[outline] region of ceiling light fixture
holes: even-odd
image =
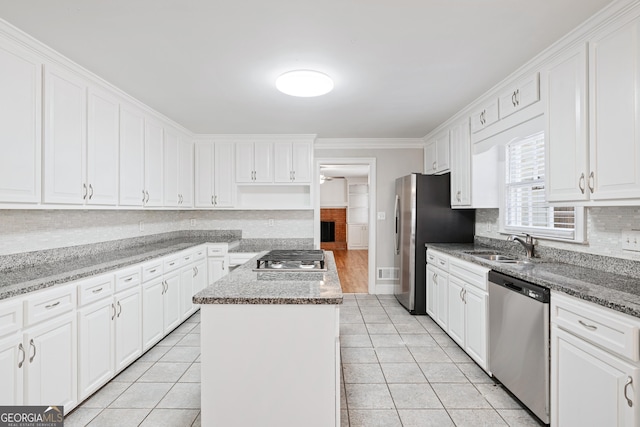
[[[283,74],[278,77],[276,81],[276,86],[278,90],[288,95],[299,97],[312,97],[324,95],[332,90],[334,86],[333,80],[325,74],[311,70],[295,70]]]

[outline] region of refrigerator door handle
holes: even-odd
[[[400,218],[399,211],[400,199],[399,195],[396,195],[395,200],[394,213],[395,211],[395,253],[396,255],[400,254]]]

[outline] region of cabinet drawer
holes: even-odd
[[[449,274],[457,277],[462,280],[467,284],[472,285],[482,290],[487,291],[487,283],[489,268],[481,267],[472,263],[460,260],[452,257],[449,262]]]
[[[193,262],[205,258],[207,254],[206,248],[204,247],[198,247],[194,252]]]
[[[10,300],[0,303],[0,337],[2,337],[20,330],[23,325],[23,298],[18,300]]]
[[[54,317],[74,309],[76,305],[76,291],[77,283],[71,284],[36,293],[29,297],[25,303],[25,318],[26,326],[32,325],[37,323]]]
[[[164,259],[163,264],[164,271],[165,273],[176,269],[182,266],[182,255],[178,254],[166,258]]]
[[[82,306],[109,296],[113,295],[114,289],[114,274],[109,273],[77,282],[78,298],[78,305]]]
[[[608,309],[560,293],[552,293],[551,300],[551,321],[559,327],[570,332],[575,335],[602,347],[611,352],[635,361],[639,361],[639,333],[640,321]]]
[[[432,250],[427,250],[427,264],[431,264],[444,271],[449,271],[449,257],[443,253]]]
[[[146,282],[162,275],[163,273],[163,259],[156,259],[147,262],[142,265],[142,281]]]
[[[141,282],[141,268],[140,265],[128,268],[119,271],[115,273],[115,280],[116,284],[115,288],[117,292],[139,285]]]
[[[218,256],[227,254],[228,250],[226,245],[211,245],[209,246],[208,247],[208,256]]]
[[[195,253],[192,251],[186,251],[181,254],[181,258],[180,259],[181,265],[187,265],[193,262],[195,258]]]

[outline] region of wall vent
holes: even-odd
[[[380,280],[398,280],[399,276],[398,275],[398,268],[392,267],[380,267],[382,268],[377,268],[377,279]]]

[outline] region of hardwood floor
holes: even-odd
[[[368,250],[333,250],[334,257],[335,259],[343,293],[368,293]]]

